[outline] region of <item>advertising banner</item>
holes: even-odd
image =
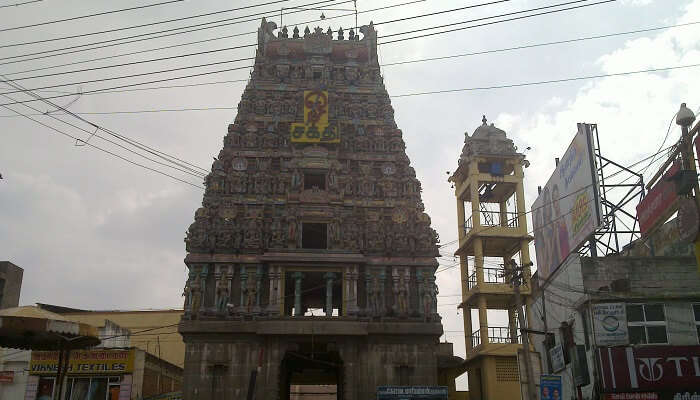
[[[328,117],[329,104],[327,91],[315,90],[308,90],[304,92],[304,123],[292,123],[290,129],[291,141],[302,143],[340,143],[340,134],[337,124],[329,124]]]
[[[71,351],[68,367],[68,374],[89,374],[98,375],[131,373],[134,368],[134,349],[129,350],[81,350]],[[29,375],[56,375],[59,355],[57,351],[33,351],[31,357],[29,368]]]
[[[601,381],[604,391],[609,392],[652,391],[656,392],[663,391],[697,391],[700,387],[700,346],[650,346],[599,347],[595,355],[600,366]]]
[[[377,400],[447,400],[448,396],[448,388],[445,386],[381,386],[377,388]]]
[[[562,381],[561,376],[557,375],[540,375],[540,400],[558,400],[563,399],[562,386]]]
[[[624,303],[602,303],[593,305],[593,321],[596,344],[600,346],[605,346],[624,345],[629,344],[629,337],[627,325],[626,311],[626,307]]]
[[[581,245],[601,224],[601,209],[597,178],[595,167],[591,127],[587,124],[578,124],[578,131],[549,180],[532,206],[534,233],[538,275],[541,281],[546,280],[562,263],[572,251],[576,251]]]
[[[639,203],[636,208],[641,234],[647,235],[660,224],[666,221],[677,208],[678,195],[676,189],[675,183],[668,179],[680,170],[680,161],[675,161],[669,169],[662,176]]]

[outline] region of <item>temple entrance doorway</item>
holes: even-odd
[[[342,360],[337,351],[331,350],[333,344],[315,343],[300,344],[299,350],[286,352],[281,364],[280,389],[280,400],[342,400],[342,381],[343,371]]]

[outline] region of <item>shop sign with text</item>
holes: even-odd
[[[664,222],[677,208],[677,204],[678,196],[674,182],[668,179],[680,170],[680,164],[677,160],[671,167],[648,192],[636,207],[641,233],[645,235],[650,233],[655,227]]]
[[[600,347],[596,353],[597,361],[601,370],[601,381],[603,388],[606,392],[647,391],[673,390],[700,388],[700,346],[638,346],[632,347],[627,346],[623,347]]]
[[[625,303],[602,303],[593,305],[593,314],[596,343],[601,346],[620,345],[624,345],[629,344],[629,337],[627,325],[626,308]]]
[[[84,350],[72,351],[70,354],[70,361],[68,365],[68,374],[97,374],[101,375],[108,374],[116,374],[131,373],[134,368],[134,349],[128,350]],[[57,370],[58,362],[58,352],[54,351],[33,351],[31,357],[29,368],[30,375],[55,375]]]

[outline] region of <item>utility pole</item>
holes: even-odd
[[[677,125],[681,126],[682,132],[680,151],[682,155],[683,165],[682,171],[689,172],[693,182],[692,187],[694,194],[694,200],[700,212],[700,189],[698,181],[697,169],[695,163],[695,159],[693,153],[693,137],[696,129],[691,130],[692,123],[695,121],[695,115],[686,105],[686,103],[682,103],[676,117],[676,121]],[[694,244],[697,264],[700,272],[700,236],[695,239]],[[681,175],[681,179],[685,178]]]
[[[511,259],[510,262],[504,265],[505,275],[510,281],[514,289],[514,293],[519,325],[523,344],[524,363],[526,371],[528,390],[528,398],[525,400],[537,400],[537,394],[535,389],[534,376],[531,359],[529,343],[529,335],[525,320],[520,288],[523,278],[523,266],[518,266],[515,260]],[[532,266],[531,262],[528,266]]]

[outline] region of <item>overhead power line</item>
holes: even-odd
[[[85,47],[108,43],[113,43],[108,45],[92,47],[88,49],[75,50],[51,55],[47,57],[70,54],[83,51],[87,51],[146,40],[148,40],[186,33],[202,30],[254,21],[258,21],[259,17],[255,17],[257,18],[231,22],[224,24],[212,26],[206,26],[220,21],[201,23],[188,26],[168,29],[160,31],[138,34],[135,35],[76,45],[55,49],[36,52],[1,58],[0,60],[7,60],[31,56],[57,52],[65,50],[79,49]],[[276,16],[271,12],[266,12],[224,19],[224,21],[237,20],[255,15],[260,16]],[[40,59],[46,57],[37,57],[14,61],[19,62]],[[204,28],[193,29],[180,32],[173,32],[184,29],[205,26]],[[313,4],[329,3],[336,0],[323,0]],[[303,12],[306,10],[289,11],[288,14]],[[169,33],[164,35],[142,38],[145,36],[157,35],[161,33]],[[353,1],[351,0],[345,0],[337,4],[341,4]],[[134,38],[141,38],[143,39],[127,41],[127,39],[132,39]],[[1,65],[8,64],[3,62]]]
[[[404,38],[381,42],[377,45],[382,45],[410,40],[437,35],[455,32],[468,29],[518,20],[532,17],[552,14],[582,8],[615,2],[618,0],[604,0],[593,3],[585,4],[569,7],[537,13],[494,21],[452,29],[444,31],[435,32]],[[426,28],[410,31],[382,36],[387,37],[401,35],[435,29],[442,27],[452,26],[494,18],[521,13],[534,11],[540,9],[550,8],[590,0],[578,0],[554,5],[535,8],[529,10],[525,10],[488,17],[480,18],[449,24]]]
[[[243,59],[238,59],[223,61],[201,64],[190,66],[174,68],[168,69],[135,74],[118,76],[84,81],[53,85],[29,89],[33,91],[60,87],[77,85],[123,79],[135,77],[145,76],[188,69],[217,65],[248,60],[252,58],[241,58]],[[217,72],[222,72],[234,70],[246,69],[252,67],[249,65],[219,71]],[[20,92],[22,91],[12,91],[1,93],[0,94],[11,94]],[[178,77],[168,79],[183,79]],[[249,47],[247,45],[240,47]]]
[[[383,67],[390,66],[408,64],[421,62],[434,61],[480,55],[518,50],[555,45],[560,44],[565,44],[583,41],[626,35],[676,28],[700,24],[700,22],[691,22],[687,23],[648,28],[614,33],[583,37],[547,42],[523,45],[518,46],[464,53],[451,55],[400,61],[382,64]]]
[[[171,178],[177,181],[202,189],[202,187],[185,180],[134,161],[115,153],[101,147],[95,145],[89,142],[85,142],[81,139],[65,132],[59,129],[49,125],[11,108],[3,105],[1,107],[18,114],[32,121],[60,134],[70,138],[76,141],[81,141],[91,147],[106,153],[129,163],[151,171]]]
[[[14,47],[63,40],[72,39],[96,35],[116,32],[133,29],[186,20],[208,16],[226,13],[273,4],[287,2],[293,0],[278,0],[270,2],[239,7],[230,9],[183,17],[148,23],[144,24],[132,25],[124,27],[72,35],[34,41],[26,42],[5,44],[0,46],[0,48]],[[197,26],[215,23],[228,20],[236,20],[247,17],[273,13],[273,11],[240,16],[218,21],[208,22],[201,24],[192,26]],[[326,2],[331,1],[338,1],[336,0],[326,0]],[[173,29],[185,29],[185,27]]]
[[[16,7],[24,5],[29,5],[27,4],[35,3],[43,1],[44,0],[33,0],[29,1],[6,5],[1,5],[0,8],[11,7]]]
[[[642,70],[603,74],[556,79],[537,81],[499,85],[475,87],[421,92],[409,93],[389,96],[395,98],[418,96],[434,94],[438,94],[458,92],[488,90],[538,85],[560,83],[573,81],[594,79],[619,76],[675,70],[700,67],[700,64],[692,64],[688,65],[646,69]]]
[[[174,69],[160,71],[156,71],[147,73],[125,76],[118,77],[106,78],[100,80],[96,80],[81,82],[75,82],[56,85],[44,87],[36,88],[31,89],[34,90],[41,90],[49,88],[53,88],[57,87],[75,85],[87,83],[92,83],[107,80],[121,79],[129,77],[148,75],[163,72],[171,72],[176,70],[180,70],[190,68],[194,68],[204,66],[208,66],[230,62],[232,61],[221,61],[223,62],[218,62],[187,67],[182,67]],[[579,6],[566,9],[548,11],[547,13],[557,12],[581,7],[583,6]],[[590,4],[586,6],[601,4],[606,2],[617,1],[615,0],[604,0],[606,1]],[[253,42],[252,44],[239,46],[240,48],[256,46]],[[541,15],[542,14],[534,14],[526,17]],[[589,0],[577,0],[574,2],[587,1]],[[568,4],[572,2],[562,3],[560,4]],[[503,21],[495,21],[498,22],[506,22],[505,20]],[[6,92],[6,94],[12,93],[14,92]],[[407,38],[400,40],[405,40],[409,38]]]
[[[181,159],[158,150],[92,122],[70,111],[47,100],[16,83],[5,80],[3,82],[16,88],[22,89],[24,93],[46,103],[56,109],[64,112],[95,129],[95,132],[88,131],[75,125],[60,119],[49,113],[44,114],[54,119],[90,134],[88,140],[80,140],[83,144],[87,144],[92,136],[96,136],[123,149],[142,157],[157,164],[172,168],[200,179],[209,171]],[[138,150],[135,151],[111,140],[98,135],[99,130],[117,139]],[[161,159],[168,164],[165,164],[140,153],[138,151],[142,151]],[[40,110],[25,104],[26,107],[38,112]],[[9,96],[3,95],[4,97],[12,99]]]
[[[162,2],[133,7],[115,10],[102,12],[85,15],[50,21],[38,23],[15,27],[7,28],[0,29],[0,32],[23,29],[28,28],[40,26],[71,21],[88,18],[122,12],[130,11],[168,4],[185,1],[183,0],[170,0]]]
[[[235,34],[227,35],[184,43],[165,46],[142,50],[117,54],[109,56],[94,58],[86,60],[67,63],[15,72],[7,75],[13,75],[47,69],[109,59],[144,53],[197,44],[236,37],[256,34],[258,30]],[[368,13],[378,11],[410,5],[427,1],[428,0],[413,0],[407,2],[361,11],[358,14]],[[58,54],[32,58],[2,63],[0,65],[10,64],[39,59],[48,58],[55,56],[71,53],[72,52]],[[354,16],[354,13],[329,17],[322,20],[320,19],[298,23],[300,25],[350,16]],[[85,51],[122,44],[130,43],[135,41],[117,43],[112,45],[98,47],[89,49],[85,49]],[[152,38],[136,40],[137,41],[148,40]],[[79,49],[77,52],[84,51]],[[185,33],[192,31],[182,32]]]
[[[477,91],[510,88],[541,85],[583,80],[648,73],[700,67],[700,63],[687,65],[646,69],[642,70],[584,76],[528,82],[487,86],[474,87],[409,93],[394,95],[390,95],[391,98],[397,98],[449,93],[471,91]],[[122,85],[109,88],[99,89],[84,92],[81,94],[93,94],[105,91],[167,81],[178,79],[182,79],[236,70],[249,67],[240,67],[185,76],[132,84]],[[61,98],[76,95],[73,93],[46,97],[44,99],[50,99]],[[7,105],[20,104],[26,102],[31,102],[37,100],[28,100],[10,103],[0,104],[1,105]],[[2,94],[15,93],[13,92],[7,92]],[[43,88],[31,89],[32,90],[38,90]]]

